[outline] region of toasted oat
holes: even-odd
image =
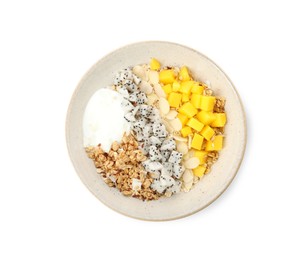
[[[101,174],[106,184],[110,187],[116,187],[124,196],[130,196],[144,200],[155,200],[159,198],[159,194],[151,189],[150,186],[152,182],[152,179],[149,173],[147,173],[141,163],[147,159],[138,148],[138,144],[132,135],[124,135],[121,142],[121,143],[113,142],[110,152],[106,153],[101,149],[101,145],[94,147],[88,147],[85,149],[88,155],[94,162],[97,173]],[[138,179],[141,183],[140,189],[134,189],[133,185],[133,179]]]

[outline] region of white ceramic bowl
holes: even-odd
[[[176,219],[190,215],[204,208],[213,202],[222,194],[232,181],[236,174],[243,158],[246,142],[246,121],[241,101],[232,83],[223,71],[213,62],[205,56],[194,50],[178,44],[167,42],[150,41],[132,44],[121,48],[109,54],[94,65],[86,74],[80,82],[73,95],[69,107],[66,123],[66,139],[70,157],[81,180],[94,195],[107,206],[116,211],[125,215],[139,219],[156,221]],[[96,172],[93,162],[87,156],[83,147],[83,139],[82,124],[84,111],[88,101],[95,91],[101,88],[112,84],[113,75],[121,69],[139,64],[148,63],[151,57],[157,58],[163,64],[173,66],[180,66],[185,65],[189,67],[195,79],[202,81],[209,81],[216,96],[226,97],[227,124],[225,130],[224,148],[220,153],[219,160],[212,166],[212,171],[208,174],[188,193],[181,193],[169,198],[162,198],[156,201],[143,201],[133,198],[126,197],[120,194],[117,189],[108,187]]]

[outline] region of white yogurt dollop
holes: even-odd
[[[97,91],[94,94],[90,99],[86,107],[83,120],[83,124],[84,146],[96,146],[101,143],[101,148],[106,152],[110,151],[111,146],[114,141],[120,142],[125,131],[128,135],[130,130],[130,125],[124,118],[124,111],[121,105],[123,99],[122,95],[115,91],[110,89],[102,88]]]

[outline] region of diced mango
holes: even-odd
[[[204,87],[202,86],[197,85],[193,85],[191,89],[191,92],[197,94],[202,94],[204,89]]]
[[[198,177],[200,177],[204,176],[206,169],[206,167],[201,165],[199,166],[194,169],[193,170],[193,174]]]
[[[188,122],[187,121],[187,125],[191,127],[193,129],[199,132],[201,131],[204,126],[204,124],[199,121],[198,120],[194,118],[190,118]]]
[[[190,100],[190,95],[188,94],[182,94],[182,102],[186,102]]]
[[[186,126],[187,120],[188,122],[188,117],[187,116],[180,113],[179,114],[178,112],[177,117],[181,122],[183,127],[185,124]]]
[[[179,91],[180,87],[180,83],[176,80],[175,80],[172,85],[172,90],[175,92]]]
[[[201,98],[202,96],[199,94],[195,94],[195,93],[191,95],[191,101],[192,105],[196,108],[200,108]]]
[[[195,133],[192,140],[191,147],[198,150],[201,150],[204,138],[200,135],[196,133]]]
[[[180,83],[180,87],[179,92],[183,93],[184,94],[190,94],[191,92],[192,87],[194,83],[193,81],[185,81]]]
[[[153,58],[152,58],[150,62],[150,69],[153,70],[159,70],[161,65],[160,64],[160,63],[157,59]]]
[[[215,132],[210,126],[206,125],[201,131],[200,133],[206,140],[210,140],[215,133]]]
[[[164,69],[166,70],[161,70],[159,73],[159,81],[164,84],[169,84],[174,82],[175,78],[175,72],[171,69]]]
[[[200,162],[200,165],[204,164],[207,160],[207,156],[208,152],[206,151],[194,151],[194,156],[198,158]]]
[[[226,123],[227,119],[226,121],[226,114],[224,113],[214,113],[215,117],[215,119],[211,124],[211,126],[216,127],[224,127]]]
[[[214,113],[213,112],[201,111],[197,114],[197,119],[198,117],[199,121],[206,125],[210,125],[216,118]]]
[[[171,84],[166,84],[168,85],[165,85],[162,87],[165,93],[168,94],[172,92],[172,88]]]
[[[212,111],[214,107],[216,100],[217,99],[213,96],[201,96],[200,110],[201,109],[205,111]]]
[[[223,136],[219,135],[215,136],[212,140],[210,140],[207,142],[205,150],[208,151],[220,151],[222,149],[223,145]]]
[[[182,94],[173,92],[171,92],[168,97],[168,100],[170,107],[178,108],[180,105],[182,97]]]
[[[182,81],[186,81],[190,80],[190,77],[188,69],[186,66],[183,66],[180,70],[179,75],[179,79]]]
[[[194,116],[198,111],[190,102],[187,102],[185,103],[180,107],[178,111],[183,114],[190,118]],[[171,92],[170,96],[172,94]]]
[[[188,135],[192,134],[192,129],[190,127],[186,126],[181,129],[181,134],[183,137],[187,137]]]

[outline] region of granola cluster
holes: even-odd
[[[147,159],[138,148],[138,143],[133,136],[124,134],[121,143],[114,142],[109,152],[105,153],[101,148],[101,144],[95,147],[86,147],[87,156],[93,160],[98,173],[102,176],[105,182],[111,187],[116,187],[124,196],[130,196],[144,200],[155,200],[159,198],[159,194],[150,188],[153,179],[150,176],[144,168],[141,163]]]

